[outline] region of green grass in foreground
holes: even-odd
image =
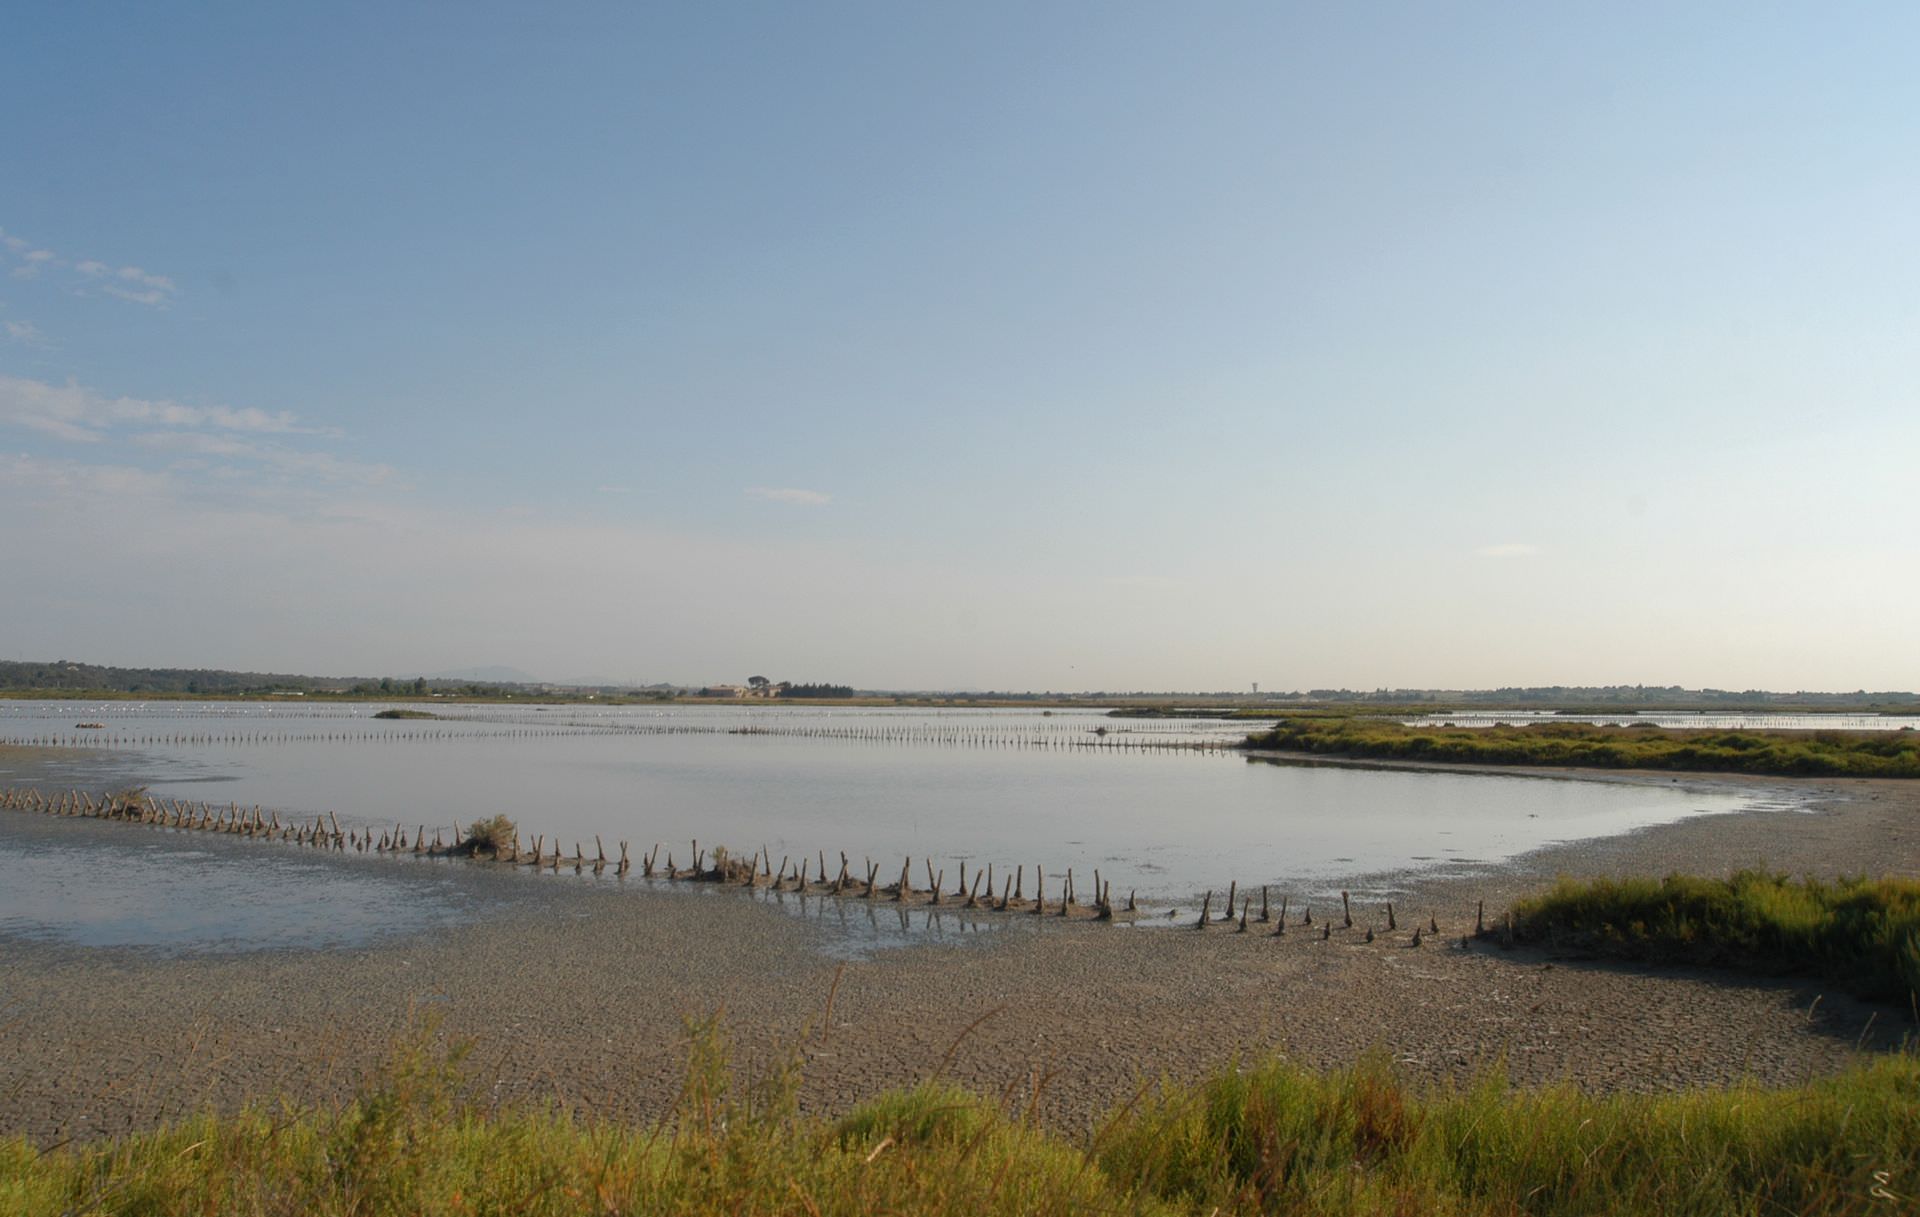
[[[1561,880],[1551,891],[1518,902],[1513,909],[1515,937],[1524,942],[1589,950],[1613,957],[1734,968],[1777,975],[1816,974],[1845,985],[1859,996],[1911,1003],[1920,992],[1920,881],[1905,879],[1791,880],[1782,875],[1745,871],[1724,880],[1678,875],[1663,879]]]
[[[1724,772],[1787,776],[1920,778],[1920,732],[1763,731],[1610,727],[1571,723],[1539,723],[1516,727],[1412,727],[1380,719],[1348,718],[1288,719],[1246,741],[1249,748],[1369,758],[1496,765],[1524,765]]]
[[[863,1214],[1292,1213],[1335,1214],[1839,1214],[1910,1211],[1920,1187],[1920,1058],[1899,1054],[1799,1088],[1591,1098],[1569,1088],[1515,1092],[1493,1073],[1462,1089],[1409,1086],[1382,1058],[1323,1075],[1278,1062],[1151,1094],[1083,1138],[1063,1138],[978,1097],[936,1082],[874,1099],[837,1122],[796,1114],[797,1068],[781,1067],[743,1088],[733,1085],[722,1043],[710,1023],[693,1035],[687,1081],[670,1122],[635,1128],[542,1109],[486,1114],[461,1104],[457,1060],[415,1041],[344,1111],[293,1113],[265,1105],[229,1118],[202,1117],[155,1133],[39,1153],[21,1141],[0,1142],[0,1212],[94,1214],[489,1214],[724,1213]]]

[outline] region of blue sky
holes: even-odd
[[[1906,6],[1166,5],[190,6],[159,4],[16,9],[0,52],[0,544],[8,650],[25,657],[362,673],[508,663],[542,675],[714,681],[756,673],[885,687],[1194,688],[1646,682],[1807,688],[1920,687],[1912,466],[1920,448],[1917,17]]]

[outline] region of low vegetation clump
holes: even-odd
[[[1920,1143],[1920,1057],[1895,1054],[1798,1088],[1593,1097],[1569,1088],[1518,1092],[1493,1072],[1464,1087],[1411,1085],[1383,1058],[1324,1075],[1277,1061],[1154,1092],[1083,1137],[1050,1133],[1025,1114],[936,1081],[872,1099],[837,1121],[799,1114],[797,1056],[746,1085],[737,1084],[714,1022],[695,1027],[686,1079],[672,1117],[643,1128],[594,1120],[553,1108],[489,1110],[467,1100],[457,1052],[414,1038],[344,1110],[295,1112],[266,1104],[232,1116],[207,1115],[155,1132],[40,1151],[22,1141],[0,1142],[0,1212],[89,1214],[307,1213],[338,1217],[413,1214],[793,1213],[798,1214],[1362,1214],[1843,1213],[1911,1211]]]
[[[1920,881],[1905,879],[1792,880],[1782,875],[1743,871],[1725,880],[1676,875],[1660,880],[1643,879],[1563,881],[1545,894],[1519,902],[1513,911],[1515,937],[1521,941],[1594,952],[1616,958],[1733,968],[1777,975],[1812,974],[1834,981],[1865,997],[1911,1003],[1920,992]]]
[[[1649,725],[1620,727],[1554,722],[1488,727],[1412,727],[1380,718],[1290,718],[1248,739],[1248,748],[1367,758],[1493,765],[1523,765],[1723,772],[1786,776],[1920,778],[1920,732],[1761,731],[1657,728]]]
[[[476,821],[469,825],[463,847],[468,853],[498,856],[517,848],[518,832],[516,822],[502,813]]]
[[[371,717],[376,719],[393,720],[432,720],[440,718],[436,714],[426,711],[408,709],[390,708],[378,712]]]

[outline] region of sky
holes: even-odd
[[[750,675],[896,689],[1185,690],[1631,684],[1827,690],[1920,689],[1920,75],[1920,11],[1908,5],[978,3],[956,4],[21,4],[9,10],[0,71],[0,657],[361,675],[508,665],[542,678],[735,683]]]

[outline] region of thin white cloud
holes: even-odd
[[[1492,559],[1526,559],[1540,556],[1541,550],[1536,544],[1517,542],[1507,542],[1485,545],[1474,551],[1477,557]]]
[[[156,306],[166,304],[169,298],[166,293],[158,289],[133,290],[114,284],[106,284],[101,288],[105,293],[114,297],[143,305]]]
[[[10,341],[28,346],[43,347],[50,345],[44,333],[31,322],[10,320],[0,323],[0,329],[4,329],[5,334]]]
[[[807,489],[792,488],[750,487],[744,492],[749,496],[771,501],[804,506],[820,506],[832,502],[832,495]]]
[[[134,496],[149,497],[167,494],[173,489],[172,481],[166,474],[124,466],[86,465],[64,461],[50,461],[23,454],[0,454],[0,486],[23,489],[36,493],[104,494],[119,498]]]
[[[390,466],[349,461],[325,452],[296,449],[282,444],[237,438],[231,435],[186,431],[140,433],[132,437],[135,443],[146,448],[256,464],[283,474],[333,483],[380,485],[392,480],[396,471]]]
[[[117,298],[152,307],[165,307],[172,303],[178,291],[176,283],[169,277],[149,272],[139,266],[123,265],[116,269],[98,259],[88,258],[69,261],[48,248],[38,246],[25,238],[0,230],[0,246],[20,260],[10,273],[17,279],[35,279],[48,267],[69,268],[85,282],[99,285],[102,291]]]
[[[124,425],[217,430],[264,434],[324,434],[301,425],[295,414],[219,405],[193,406],[170,401],[108,396],[70,382],[63,386],[0,374],[0,425],[18,426],[75,442],[93,442],[105,439],[114,427]]]

